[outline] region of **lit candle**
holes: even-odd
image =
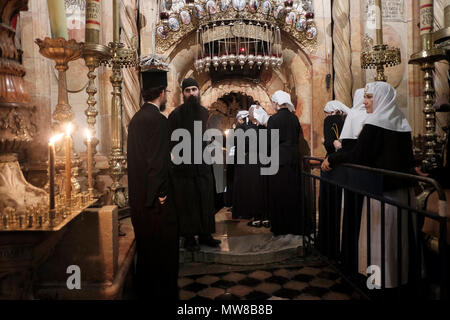
[[[71,194],[71,140],[72,124],[68,123],[66,128],[65,145],[65,157],[66,155],[65,170],[66,175],[65,182],[66,205],[70,206]]]
[[[113,42],[120,42],[120,4],[119,0],[113,0]]]
[[[87,141],[87,148],[88,150],[87,155],[88,175],[88,179],[89,193],[92,194],[93,190],[92,168],[93,161],[92,160],[92,148],[91,137],[91,133],[89,129],[86,129]]]
[[[382,45],[383,43],[382,21],[382,5],[381,0],[375,0],[376,21],[376,44],[378,45]]]
[[[100,25],[101,4],[101,0],[86,0],[86,7],[85,30],[85,43],[92,43],[99,44]]]
[[[51,210],[55,209],[55,155],[55,143],[62,138],[63,134],[59,134],[59,135],[52,137],[49,142],[49,196],[49,209]]]
[[[52,38],[55,39],[60,37],[64,38],[68,41],[67,19],[66,16],[65,0],[47,0],[50,23]]]
[[[433,29],[434,18],[433,7],[433,0],[420,0],[420,33],[421,35],[431,33]]]

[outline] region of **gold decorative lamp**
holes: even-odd
[[[376,44],[373,46],[367,46],[361,54],[361,64],[363,69],[376,69],[376,75],[374,79],[376,81],[381,81],[386,82],[387,78],[384,72],[385,67],[392,67],[401,64],[401,53],[399,48],[388,48],[388,46],[383,43],[382,20],[382,9],[381,0],[375,0],[376,18]]]
[[[422,50],[412,55],[409,64],[415,64],[420,65],[424,73],[425,86],[424,91],[425,96],[424,101],[425,126],[426,130],[425,137],[425,158],[422,163],[424,171],[429,171],[438,167],[438,164],[435,150],[437,137],[436,130],[436,111],[434,106],[435,98],[435,93],[433,75],[435,68],[434,63],[445,58],[445,53],[442,49],[434,47],[432,31],[434,18],[433,13],[433,0],[420,0],[420,25],[422,41]]]

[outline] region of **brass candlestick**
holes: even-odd
[[[43,56],[56,62],[55,68],[58,70],[58,102],[52,117],[57,124],[55,130],[61,132],[65,130],[65,126],[74,119],[74,113],[68,101],[68,96],[66,76],[66,72],[68,69],[68,63],[78,59],[82,56],[84,45],[72,39],[67,41],[63,38],[52,39],[47,37],[43,40],[37,38],[34,42],[40,47],[39,51]],[[80,164],[79,157],[72,148],[72,178],[71,176],[72,189],[77,192],[79,191],[79,183],[76,177],[78,173],[78,168]],[[60,173],[64,165],[64,158],[63,154],[58,153],[58,157],[56,165]],[[57,183],[61,186],[63,184]]]
[[[434,106],[435,100],[435,93],[433,75],[435,68],[434,63],[445,58],[445,53],[442,49],[434,47],[432,33],[424,33],[421,35],[422,39],[422,51],[416,53],[412,55],[409,64],[413,64],[420,65],[424,73],[425,86],[424,91],[425,96],[423,113],[425,114],[425,129],[426,127],[425,140],[426,156],[422,163],[423,171],[429,171],[438,167],[438,163],[435,150],[437,144],[436,121],[436,111]]]
[[[68,41],[63,38],[52,39],[47,37],[43,40],[36,38],[35,42],[40,48],[39,52],[45,57],[56,62],[55,68],[57,69],[59,74],[58,85],[58,103],[53,114],[53,119],[61,123],[66,123],[72,121],[74,117],[74,114],[68,100],[66,76],[66,72],[68,68],[68,63],[81,57],[83,50],[84,43],[79,43],[72,39]]]
[[[113,181],[111,188],[112,189],[114,202],[120,207],[126,206],[125,199],[126,199],[125,188],[121,185],[120,180],[125,173],[126,158],[123,152],[122,114],[122,85],[123,79],[121,69],[125,67],[134,67],[137,63],[137,53],[135,49],[131,49],[125,48],[123,43],[117,42],[110,42],[109,46],[112,58],[108,61],[102,61],[112,67],[112,74],[110,80],[113,87],[111,106],[112,110],[111,115],[111,151],[109,159],[110,170],[110,174]]]
[[[96,149],[99,142],[98,138],[96,136],[95,124],[98,111],[95,107],[97,103],[95,96],[97,92],[97,88],[95,84],[96,75],[95,70],[100,66],[101,62],[109,60],[111,56],[110,48],[106,46],[92,43],[85,43],[83,52],[83,56],[85,63],[89,70],[87,76],[89,80],[86,90],[88,97],[87,102],[88,106],[85,112],[87,118],[87,122],[91,137],[90,145],[91,149],[91,159],[87,159],[87,162],[91,161],[92,167],[95,167],[95,160],[94,158],[97,153]],[[85,143],[88,149],[89,147],[88,143],[85,139]],[[90,192],[94,193],[94,189],[90,187]]]

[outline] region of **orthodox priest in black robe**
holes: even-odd
[[[129,124],[127,145],[129,197],[132,223],[134,228],[137,247],[137,288],[139,298],[178,299],[178,266],[179,246],[178,223],[176,212],[172,207],[174,199],[171,190],[169,178],[169,150],[168,121],[160,112],[164,110],[166,101],[167,73],[161,70],[153,69],[142,73],[143,86],[142,93],[144,103],[140,110],[134,115]]]
[[[168,120],[170,138],[176,129],[183,129],[189,131],[191,155],[184,155],[184,149],[177,154],[173,148],[183,141],[171,141],[172,157],[180,157],[187,160],[178,164],[172,160],[172,178],[175,195],[175,206],[180,216],[180,233],[185,239],[185,248],[190,251],[196,251],[200,249],[194,237],[198,235],[200,244],[216,247],[220,244],[219,240],[212,239],[212,235],[215,231],[214,202],[214,183],[212,166],[205,163],[202,156],[207,144],[202,139],[207,126],[209,111],[201,105],[199,87],[195,79],[189,78],[183,81],[182,88],[184,103],[171,113]],[[196,136],[194,130],[195,125],[200,125],[200,136]],[[196,150],[196,144],[200,145],[200,150]]]

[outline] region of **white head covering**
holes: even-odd
[[[238,120],[246,118],[249,116],[249,112],[245,110],[241,110],[243,111],[239,111],[236,116],[237,121]]]
[[[280,91],[276,91],[272,97],[272,102],[273,102],[281,106],[287,103],[289,111],[294,112],[295,112],[295,107],[292,102],[289,94],[283,91],[279,90]]]
[[[252,110],[253,108],[253,117],[257,120],[260,125],[266,125],[270,116],[268,115],[264,109],[260,106],[256,105],[252,105],[249,110]]]
[[[363,88],[356,90],[354,95],[353,106],[344,123],[344,125],[340,136],[340,140],[347,139],[357,139],[361,131],[365,121],[369,115],[366,111],[364,103],[364,89]]]
[[[367,84],[366,88],[366,93],[373,94],[373,112],[367,118],[365,124],[369,124],[393,131],[404,132],[411,132],[412,130],[406,118],[400,109],[396,106],[396,90],[389,84],[385,82],[375,82]]]
[[[344,114],[348,114],[350,112],[350,108],[349,108],[344,104],[341,102],[337,100],[334,100],[330,101],[325,105],[324,110],[327,113],[331,113],[335,112],[340,111]]]

